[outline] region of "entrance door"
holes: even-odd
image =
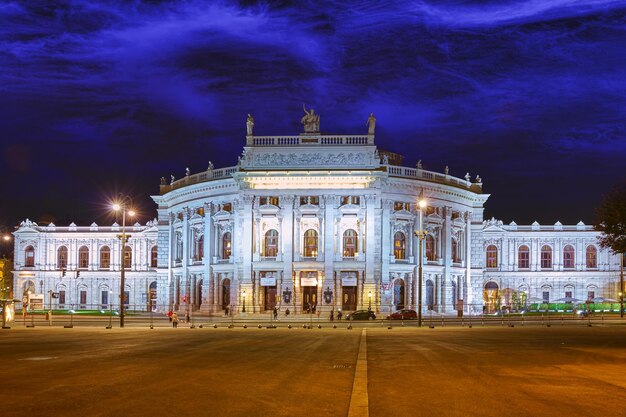
[[[356,301],[357,291],[357,286],[343,286],[342,289],[343,298],[342,301],[342,310],[347,311],[356,310],[357,300]]]
[[[264,287],[265,291],[265,310],[273,310],[276,305],[276,301],[277,287],[275,286],[266,286]]]
[[[303,302],[302,306],[303,308],[303,312],[315,312],[316,307],[317,303],[317,287],[313,286],[302,286],[303,296]]]
[[[230,280],[225,278],[222,284],[222,308],[223,310],[227,310],[229,308],[230,304]]]

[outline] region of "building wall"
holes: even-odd
[[[206,171],[161,184],[160,194],[152,197],[157,205],[157,218],[144,226],[128,226],[134,261],[126,276],[132,309],[147,309],[148,286],[155,281],[158,310],[198,311],[220,315],[233,310],[260,313],[277,307],[300,315],[312,307],[321,312],[370,308],[384,315],[398,308],[418,309],[419,271],[420,255],[423,264],[422,309],[434,313],[479,312],[492,301],[484,286],[496,284],[502,299],[502,290],[523,291],[527,298],[543,296],[544,288],[550,287],[550,301],[565,296],[566,288],[574,288],[572,295],[585,300],[591,287],[595,296],[615,297],[619,267],[617,257],[597,247],[597,267],[588,269],[583,261],[585,248],[596,243],[597,233],[586,225],[521,226],[483,219],[483,207],[489,196],[483,193],[480,177],[473,180],[425,170],[391,165],[378,155],[373,136],[330,136],[320,134],[290,137],[248,137],[238,166]],[[109,302],[119,305],[120,227],[40,226],[26,220],[15,233],[15,291],[56,292],[65,287],[69,305],[80,304],[78,289],[86,289],[89,306],[101,304],[102,291],[112,290]],[[540,250],[545,243],[554,248],[552,269],[539,268]],[[520,270],[516,251],[523,242],[531,248],[530,267]],[[562,251],[567,243],[575,247],[575,268],[563,268]],[[98,253],[103,244],[111,247],[111,266],[106,271],[99,267]],[[65,276],[55,260],[60,245],[68,246],[69,256]],[[497,266],[487,268],[484,258],[487,246],[497,246]],[[78,251],[83,244],[89,248],[89,267],[78,269]],[[24,255],[27,245],[35,248],[35,266],[26,267]],[[346,234],[354,232],[354,254],[348,252]],[[157,266],[151,266],[150,249],[157,245]],[[416,203],[422,194],[428,205],[421,213]],[[277,235],[268,241],[275,252],[268,252],[266,237],[271,230]],[[316,236],[316,247],[309,252],[310,233]],[[420,249],[419,228],[427,234]]]

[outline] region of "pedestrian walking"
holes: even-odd
[[[337,313],[337,319],[339,322],[342,318],[342,313],[340,308]]]
[[[189,323],[190,321],[190,315],[188,311],[186,314],[186,322]]]
[[[276,307],[274,307],[273,312],[273,316],[274,320],[277,320],[278,316],[278,311]]]
[[[331,322],[334,321],[334,309],[331,309],[329,319]]]
[[[285,316],[288,317],[290,313],[290,311],[288,307],[285,312]]]
[[[171,319],[173,327],[173,328],[177,328],[178,324],[179,321],[178,316],[176,312],[175,311],[172,315]]]
[[[173,314],[172,310],[169,310],[168,315],[167,313],[170,324],[172,321],[172,314]]]

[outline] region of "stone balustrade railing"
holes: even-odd
[[[318,145],[374,145],[374,135],[334,135],[304,134],[297,136],[247,136],[246,143],[247,146],[261,146],[265,147],[270,146],[292,146],[309,145],[313,146]]]
[[[449,175],[417,168],[412,168],[385,164],[381,165],[385,167],[390,177],[397,177],[421,179],[444,184],[449,184],[474,191],[480,192],[482,189],[482,182],[474,182],[459,178],[454,177]]]
[[[169,184],[160,184],[160,194],[164,194],[170,191],[189,185],[219,179],[230,178],[233,172],[237,172],[239,168],[238,166],[230,167],[209,170],[195,174],[186,176]]]

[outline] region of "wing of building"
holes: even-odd
[[[293,313],[371,308],[384,313],[404,308],[418,309],[420,245],[423,264],[422,311],[450,314],[458,310],[473,313],[503,308],[517,309],[534,301],[552,301],[568,297],[584,301],[596,297],[617,298],[619,283],[619,258],[596,245],[598,233],[588,225],[504,225],[499,220],[483,220],[483,207],[489,196],[483,193],[481,179],[459,178],[443,173],[402,166],[402,156],[376,149],[373,122],[367,135],[320,135],[318,115],[316,124],[305,125],[306,133],[294,136],[253,136],[253,119],[249,116],[247,141],[237,166],[215,169],[211,163],[206,171],[161,183],[159,195],[153,196],[158,214],[156,221],[125,227],[131,236],[122,257],[119,226],[41,226],[26,220],[15,233],[15,290],[24,295],[58,293],[59,297],[52,300],[54,307],[101,309],[120,303],[119,273],[122,261],[126,268],[125,299],[129,310],[179,310],[221,314],[230,310],[258,313],[290,308]],[[421,210],[417,203],[421,192],[427,205]]]

